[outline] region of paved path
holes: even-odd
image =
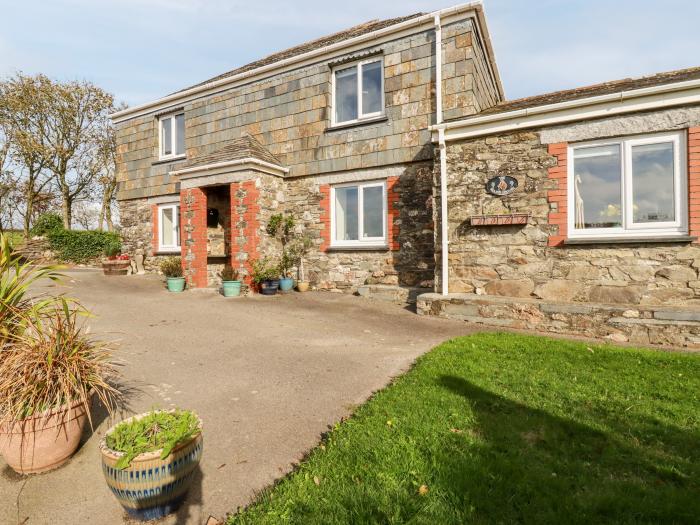
[[[327,293],[288,294],[284,296],[229,299],[208,292],[167,293],[155,277],[104,277],[96,271],[71,271],[64,291],[78,298],[98,316],[90,322],[95,331],[121,341],[117,355],[124,362],[123,373],[132,390],[130,411],[139,412],[155,407],[175,406],[194,409],[204,420],[205,445],[201,471],[185,505],[178,514],[162,523],[201,524],[211,515],[218,517],[250,502],[255,493],[286,473],[318,442],[321,433],[411,364],[416,357],[443,340],[469,332],[464,323],[420,317],[400,307],[350,296]],[[66,466],[50,473],[24,478],[13,473],[0,457],[0,524],[117,524],[129,522],[104,483],[99,465],[98,441],[112,422],[103,419],[93,436],[86,432],[84,445]]]

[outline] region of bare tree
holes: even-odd
[[[101,206],[98,218],[98,229],[102,230],[106,222],[107,231],[113,231],[114,227],[112,215],[112,208],[116,200],[117,185],[116,172],[116,136],[114,128],[110,125],[105,128],[102,146],[99,153],[99,158],[102,165],[102,169],[98,179],[101,192]]]

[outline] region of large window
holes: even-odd
[[[576,145],[569,148],[568,198],[569,236],[574,237],[657,236],[679,235],[687,232],[687,185],[684,161],[684,134],[679,132],[619,139],[601,142]]]
[[[159,155],[160,159],[167,159],[181,157],[185,156],[185,116],[183,112],[169,115],[159,118]]]
[[[333,71],[333,125],[358,122],[364,120],[382,116],[384,112],[384,87],[383,58],[374,58],[348,65],[340,66]]]
[[[164,252],[180,252],[180,239],[179,216],[180,206],[176,204],[159,205],[158,214],[158,229],[159,251]]]
[[[386,219],[387,215],[386,202],[386,186],[384,182],[373,182],[371,183],[339,185],[332,188],[331,200],[332,204],[331,217],[332,238],[331,245],[341,247],[386,246]]]

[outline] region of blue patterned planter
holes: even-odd
[[[123,454],[107,448],[104,437],[100,443],[103,473],[110,489],[119,502],[132,518],[144,521],[161,518],[177,510],[184,500],[197,468],[203,451],[203,439],[201,432],[189,441],[178,446],[166,458],[161,460],[159,451],[139,455],[131,462],[130,466],[122,470],[116,469],[115,464]],[[127,419],[126,421],[142,418],[146,413]],[[110,433],[114,428],[113,426],[106,434]]]

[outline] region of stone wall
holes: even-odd
[[[384,56],[386,119],[377,123],[340,129],[330,129],[331,96],[330,91],[331,63],[322,62],[271,77],[184,104],[186,123],[186,152],[189,160],[218,149],[245,133],[251,134],[288,168],[292,177],[384,166],[433,158],[429,127],[434,120],[435,110],[435,33],[430,29],[333,59],[335,63],[376,53]],[[471,19],[444,26],[444,80],[446,117],[472,114],[498,101],[499,95],[491,78]],[[182,166],[183,161],[159,163],[157,153],[157,115],[148,115],[123,122],[117,125],[119,199],[124,200],[176,193],[178,179],[168,173]]]
[[[566,127],[501,134],[448,143],[447,153],[448,169],[449,264],[450,292],[497,296],[532,298],[548,301],[637,305],[673,305],[700,306],[700,248],[697,244],[650,243],[580,246],[548,246],[548,239],[558,231],[547,218],[550,212],[549,192],[557,189],[557,180],[548,177],[548,170],[558,164],[541,137],[574,140],[606,137],[625,128],[625,118],[634,121],[636,130],[659,130],[661,121],[667,123],[666,130],[695,124],[699,114],[695,107],[686,109],[635,115],[576,125],[577,133]],[[468,220],[473,214],[530,213],[529,225],[476,227]],[[492,196],[485,191],[485,181],[497,175],[510,175],[519,180],[518,190],[504,197]],[[439,164],[436,163],[434,189],[436,206],[435,221],[439,223]],[[436,228],[436,246],[439,246],[439,224]]]

